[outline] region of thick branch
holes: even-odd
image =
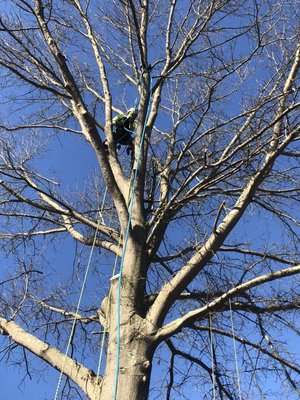
[[[99,383],[102,381],[96,376],[92,370],[89,370],[82,365],[71,358],[65,355],[55,348],[37,338],[23,329],[13,321],[8,321],[4,318],[0,318],[0,333],[3,335],[9,335],[12,340],[24,348],[25,348],[59,371],[63,371],[64,375],[65,375],[72,380],[86,393],[91,394],[97,392],[99,393]]]
[[[292,139],[289,135],[283,142],[276,151],[268,153],[266,156],[264,165],[261,168],[255,175],[251,177],[241,194],[232,210],[228,213],[206,242],[182,269],[178,273],[172,280],[163,287],[152,308],[149,313],[149,317],[153,324],[158,326],[162,323],[168,309],[178,296],[185,288],[213,257],[219,249],[231,231],[242,217],[256,190],[262,182],[273,165],[276,159]]]
[[[95,121],[88,111],[78,88],[75,80],[68,66],[65,58],[54,39],[49,29],[45,20],[43,5],[40,0],[35,0],[35,12],[38,23],[45,40],[59,67],[66,89],[72,97],[72,104],[73,112],[78,121],[81,126],[83,134],[92,145],[102,170],[105,181],[112,198],[115,203],[118,214],[123,230],[125,230],[128,214],[125,199],[117,183],[111,167],[105,154],[104,145],[100,138],[99,134],[95,125]],[[104,65],[99,64],[102,69],[101,74],[102,82],[104,86],[104,90],[106,105],[105,109],[106,115],[106,124],[111,134],[111,97],[104,67]]]
[[[37,191],[41,198],[46,204],[42,204],[32,200],[22,195],[6,184],[4,181],[0,180],[0,185],[4,187],[5,189],[19,200],[35,208],[42,210],[56,213],[62,216],[65,221],[65,228],[70,229],[70,217],[75,218],[79,222],[83,223],[92,228],[97,230],[110,238],[114,239],[117,243],[120,240],[119,235],[116,231],[102,224],[98,224],[86,217],[76,211],[66,204],[63,203],[48,193],[41,189],[26,175],[26,177],[24,177],[31,187]],[[106,242],[105,246],[111,247],[111,242]],[[73,237],[76,239],[83,241],[83,236],[82,238],[78,237]],[[74,231],[70,232],[76,236]]]
[[[157,331],[157,339],[161,340],[172,335],[180,330],[184,327],[188,325],[201,318],[204,318],[209,312],[213,311],[226,303],[230,299],[245,292],[254,287],[259,286],[265,283],[284,278],[290,276],[295,275],[300,273],[300,265],[292,267],[257,277],[239,285],[231,289],[225,293],[221,296],[215,299],[203,307],[192,311],[186,314],[182,317],[175,320],[169,323]]]

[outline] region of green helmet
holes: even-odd
[[[136,108],[130,108],[127,112],[126,116],[129,117],[135,117],[137,116],[137,112]]]

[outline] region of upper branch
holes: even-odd
[[[31,200],[7,185],[4,181],[0,180],[0,185],[2,186],[19,200],[35,208],[55,213],[61,215],[63,220],[60,224],[76,239],[87,244],[91,244],[91,241],[75,230],[72,221],[74,219],[102,233],[117,242],[120,240],[119,234],[113,229],[93,221],[75,210],[71,207],[55,198],[54,196],[47,193],[35,184],[24,170],[19,175],[28,183],[29,187],[33,188],[39,195],[44,204]],[[117,250],[113,244],[108,242],[105,242],[100,239],[96,241],[96,245],[105,245],[102,247]]]
[[[286,80],[282,92],[282,96],[280,100],[279,105],[277,112],[277,116],[280,116],[286,108],[287,101],[293,85],[297,77],[300,65],[300,43],[299,41],[294,57],[293,62]],[[273,139],[271,143],[271,148],[275,148],[278,144],[280,135],[282,134],[282,128],[283,120],[279,119],[274,128],[274,132]]]
[[[239,285],[231,289],[227,292],[210,302],[206,305],[198,309],[189,312],[182,317],[175,320],[169,323],[157,331],[157,339],[161,340],[172,335],[180,330],[184,327],[194,322],[198,319],[202,318],[208,315],[208,313],[217,309],[224,304],[229,300],[234,297],[252,288],[263,284],[269,282],[286,277],[298,274],[300,273],[300,265],[284,269],[268,274],[257,277]]]
[[[128,215],[125,199],[118,185],[110,164],[105,153],[104,146],[101,140],[93,118],[88,111],[75,80],[68,66],[65,58],[52,36],[45,19],[43,6],[41,0],[35,0],[35,13],[37,20],[46,42],[58,65],[66,89],[70,94],[72,98],[72,106],[74,114],[81,126],[83,133],[86,138],[92,145],[102,170],[105,181],[112,198],[116,206],[122,228],[125,229]],[[104,65],[100,64],[102,75],[101,75],[104,88],[104,93],[106,108],[106,120],[109,132],[111,129],[111,103],[109,87],[107,81]]]
[[[212,233],[203,246],[199,248],[186,265],[173,277],[169,283],[165,284],[149,312],[148,317],[154,325],[159,327],[162,323],[165,317],[167,312],[178,296],[214,256],[243,215],[248,206],[251,202],[257,190],[270,172],[276,160],[286,148],[299,134],[299,126],[287,133],[285,137],[281,134],[281,142],[278,141],[277,146],[270,146],[268,151],[265,155],[263,164],[260,167],[250,178],[242,190],[234,206]],[[296,78],[296,73],[299,67],[300,60],[299,46],[295,56],[295,60],[291,68],[291,71],[285,82],[284,90],[288,90],[293,82]],[[281,103],[280,103],[275,115],[275,121],[279,121],[285,113]],[[274,126],[273,134],[276,134],[276,125],[273,120],[272,126]],[[284,91],[283,96],[287,96]]]
[[[155,326],[162,323],[168,309],[178,296],[185,288],[212,258],[222,245],[229,234],[241,218],[260,184],[261,184],[272,167],[276,159],[291,141],[295,133],[293,132],[287,137],[275,151],[271,151],[266,155],[264,164],[259,171],[252,176],[246,185],[231,211],[224,218],[202,247],[194,254],[189,261],[177,274],[172,280],[163,287],[155,302],[149,312],[149,317]]]

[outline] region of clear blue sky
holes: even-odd
[[[46,158],[42,158],[39,163],[42,172],[46,174],[50,170],[54,169],[60,172],[59,176],[67,186],[80,187],[92,173],[93,168],[96,164],[95,157],[81,138],[73,135],[62,134],[59,140],[54,137]],[[25,383],[20,385],[20,387],[16,386],[16,382],[21,382],[25,372],[13,366],[8,367],[3,360],[0,363],[0,382],[1,386],[0,395],[0,400],[48,400],[53,399],[58,378],[58,373],[50,368],[46,368],[44,376],[37,382],[35,376],[32,381],[27,377]],[[73,268],[74,254],[70,246],[64,242],[62,248],[52,255],[52,265],[57,274],[56,278],[68,281],[71,277],[73,273]],[[238,232],[242,238],[246,232],[249,238],[255,232],[255,227],[260,226],[265,234],[273,235],[275,239],[277,233],[272,228],[271,222],[267,220],[267,217],[258,220],[253,217],[252,222],[252,230],[245,232],[246,229],[242,224]],[[0,253],[0,281],[4,270],[8,269],[7,261]],[[190,400],[199,400],[197,391],[191,389]],[[88,283],[89,287],[93,287],[95,277],[90,275]],[[300,351],[300,340],[296,341],[294,347]],[[4,1],[4,6],[3,10],[8,3]],[[154,364],[154,369],[159,367]],[[271,388],[272,382],[268,382]],[[96,358],[97,354],[91,357]]]

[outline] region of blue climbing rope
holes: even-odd
[[[152,96],[152,79],[149,73],[150,79],[150,92],[145,119],[140,142],[139,150],[136,161],[136,167],[133,178],[132,189],[129,206],[129,211],[127,225],[124,238],[124,241],[121,259],[119,273],[118,281],[117,300],[117,333],[116,340],[117,338],[116,349],[116,364],[115,373],[114,394],[113,399],[117,400],[117,395],[119,374],[120,352],[120,329],[121,307],[121,288],[123,267],[126,250],[130,227],[133,210],[133,205],[135,194],[135,188],[138,171],[139,163],[142,151],[144,139],[146,128],[146,124],[149,116]]]

